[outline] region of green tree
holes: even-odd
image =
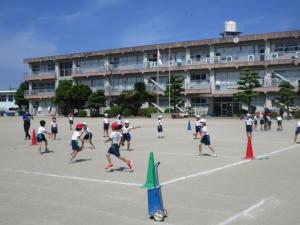
[[[17,104],[19,108],[21,111],[24,107],[24,109],[28,109],[29,105],[29,104],[28,100],[24,97],[24,92],[29,89],[29,84],[26,80],[25,82],[23,82],[19,85],[19,89],[18,87],[15,97],[16,106]]]
[[[91,110],[91,116],[94,115],[99,115],[99,108],[105,106],[106,98],[103,90],[97,90],[97,91],[93,93],[88,97],[88,101],[87,105]]]
[[[181,76],[172,74],[174,75],[171,75],[170,81],[166,88],[165,92],[165,96],[169,96],[169,92],[170,94],[170,103],[172,106],[174,110],[174,112],[176,111],[176,107],[182,100],[182,92],[184,91],[183,84],[183,79]]]
[[[287,117],[290,118],[290,112],[289,107],[294,105],[294,97],[295,95],[294,88],[290,83],[286,81],[282,81],[279,86],[280,87],[279,94],[279,103],[283,104],[287,109],[287,113],[288,113]]]
[[[58,86],[55,91],[55,95],[53,101],[53,103],[60,107],[62,109],[62,113],[65,115],[71,110],[71,106],[68,103],[66,99],[66,96],[68,92],[72,87],[72,83],[71,81],[63,80],[64,81],[60,81]]]
[[[248,111],[250,111],[251,107],[251,102],[253,98],[254,97],[258,95],[258,94],[254,89],[258,87],[260,87],[259,80],[259,76],[257,72],[252,70],[248,68],[246,68],[242,70],[240,74],[240,79],[237,83],[239,92],[234,95],[234,98],[242,103],[246,104],[248,107]]]
[[[154,100],[154,95],[146,91],[145,83],[141,82],[136,82],[135,85],[134,90],[127,90],[122,92],[117,99],[116,103],[123,108],[121,110],[130,109],[133,114],[133,115],[137,115],[138,112],[143,103],[148,102],[150,102]]]
[[[72,110],[75,109],[79,110],[80,109],[84,108],[87,101],[89,97],[92,93],[91,89],[88,86],[80,84],[81,85],[76,85],[72,86],[70,90],[68,90],[65,97],[66,103],[70,106]]]

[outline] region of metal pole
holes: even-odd
[[[171,58],[170,53],[170,46],[169,48],[169,58],[168,62],[169,60],[168,64],[168,68],[169,82],[169,114],[171,111],[171,95],[170,97],[171,89],[171,85],[170,76],[171,78],[170,71],[170,62]]]
[[[157,66],[156,64],[157,70],[157,76],[156,77],[158,85],[159,83],[159,75],[158,62],[159,58],[158,60],[159,54],[158,55],[159,49],[159,47],[157,50]],[[158,105],[157,109],[157,113],[159,113],[159,107],[158,109],[159,105],[159,93],[158,86],[156,86],[157,92],[157,107]]]

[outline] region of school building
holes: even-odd
[[[122,91],[133,89],[136,82],[145,82],[147,90],[158,95],[160,101],[151,103],[162,110],[168,107],[169,103],[164,91],[170,74],[177,74],[184,78],[183,102],[177,107],[183,111],[190,109],[196,113],[217,116],[233,116],[239,111],[240,103],[234,100],[233,94],[237,92],[237,82],[240,76],[240,71],[246,67],[251,68],[259,73],[261,87],[256,89],[260,94],[253,100],[252,105],[256,106],[258,111],[262,110],[266,107],[275,110],[278,106],[277,100],[280,82],[285,79],[297,88],[300,77],[300,30],[249,35],[241,35],[234,27],[232,31],[225,25],[225,30],[219,38],[140,46],[58,55],[24,59],[24,63],[28,64],[28,72],[25,79],[29,82],[29,90],[24,94],[30,103],[30,112],[34,113],[39,106],[43,112],[53,111],[57,110],[51,103],[55,90],[60,80],[70,80],[75,84],[86,84],[94,91],[102,88],[109,101],[114,100]],[[295,103],[299,106],[300,100],[296,99]]]
[[[10,112],[13,113],[16,111],[17,111],[18,107],[15,103],[15,100],[16,90],[1,90],[0,93],[0,114],[1,116],[7,114],[5,115],[9,115]]]

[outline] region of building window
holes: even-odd
[[[14,97],[16,96],[10,95],[8,97],[8,101],[11,102],[15,101],[14,100]]]
[[[208,105],[207,103],[207,99],[205,98],[191,98],[191,106],[194,107],[204,107]]]
[[[50,71],[54,71],[55,69],[55,64],[52,62],[51,62],[47,64],[47,70]]]
[[[6,102],[7,100],[7,96],[5,95],[0,95],[0,102]]]
[[[62,77],[67,76],[71,76],[72,66],[72,62],[61,62],[63,63],[59,63],[60,72],[60,76]]]

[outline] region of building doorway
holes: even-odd
[[[233,98],[231,97],[219,97],[214,99],[214,115],[216,116],[229,117],[234,116],[238,116],[240,107],[240,103],[238,102],[233,101]]]

